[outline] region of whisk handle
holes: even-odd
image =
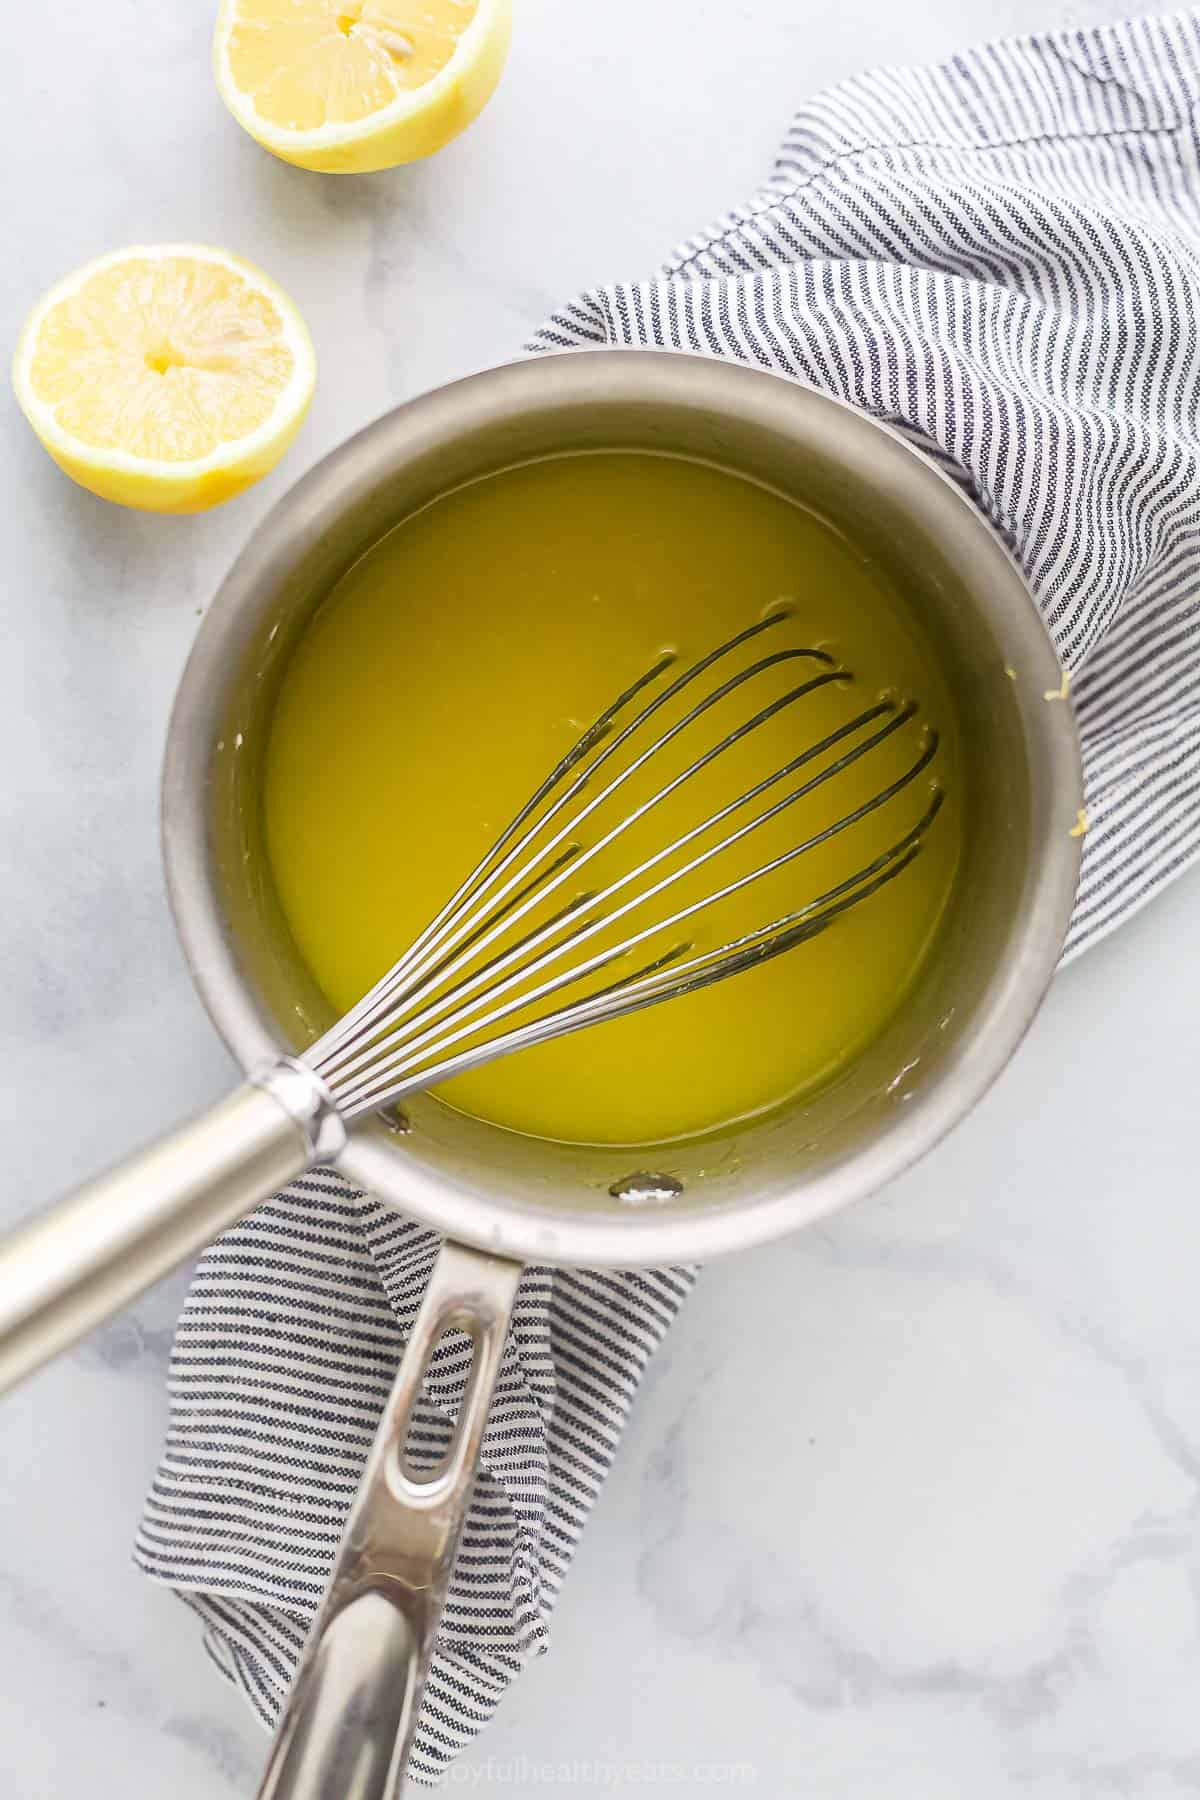
[[[16,1383],[125,1305],[316,1159],[316,1128],[304,1111],[305,1088],[319,1100],[310,1072],[288,1062],[279,1065],[117,1167],[82,1186],[0,1242],[0,1393]]]

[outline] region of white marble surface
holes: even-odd
[[[1196,874],[1060,980],[1019,1059],[973,1118],[917,1172],[825,1229],[709,1270],[652,1374],[560,1609],[554,1655],[528,1672],[460,1772],[463,1787],[516,1795],[649,1785],[708,1792],[732,1764],[755,1795],[843,1800],[1177,1800],[1200,1793],[1200,1223],[1194,1162],[1200,877]],[[0,1099],[6,1174],[0,1211],[12,1217],[222,1087],[230,1072],[189,988],[166,916],[155,839],[155,782],[167,707],[196,622],[233,551],[274,497],[327,447],[396,400],[510,353],[556,300],[591,282],[644,271],[678,238],[754,186],[796,100],[868,61],[930,59],[988,34],[1105,17],[1115,6],[1035,0],[929,0],[918,9],[860,0],[821,9],[763,0],[519,0],[511,70],[481,124],[430,166],[345,183],[284,168],[256,150],[223,114],[207,73],[210,6],[200,0],[59,0],[51,57],[28,58],[10,41],[0,72],[9,249],[0,272],[0,342],[46,283],[88,255],[136,239],[207,238],[247,254],[281,279],[309,315],[323,371],[311,421],[283,469],[240,503],[196,521],[147,519],[105,507],[59,477],[0,394],[0,465],[8,510],[0,806]],[[24,1800],[231,1799],[251,1794],[264,1747],[258,1730],[206,1663],[188,1614],[132,1571],[128,1545],[165,1416],[163,1378],[179,1279],[12,1397],[0,1418],[0,1792]]]

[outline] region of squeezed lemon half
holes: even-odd
[[[123,505],[165,512],[199,511],[236,495],[271,469],[293,439],[310,402],[315,380],[315,356],[303,319],[278,287],[254,267],[222,251],[187,244],[123,249],[89,263],[52,288],[32,310],[18,345],[12,374],[17,398],[46,450],[67,474],[94,493]]]
[[[283,159],[309,169],[334,173],[378,170],[427,156],[440,148],[476,118],[496,86],[506,58],[511,30],[510,0],[222,0],[214,41],[214,70],[219,91],[233,115],[259,143]]]

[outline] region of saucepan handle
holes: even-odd
[[[258,1800],[396,1800],[401,1788],[437,1628],[475,1478],[480,1448],[522,1267],[507,1260],[448,1242],[438,1255],[348,1519],[335,1566],[289,1693]],[[407,1456],[408,1429],[430,1358],[447,1329],[467,1332],[475,1354],[450,1448],[435,1469],[415,1469]]]

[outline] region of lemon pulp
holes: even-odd
[[[487,102],[503,70],[511,31],[511,0],[332,0],[222,0],[214,38],[214,67],[219,91],[236,118],[261,144],[284,159],[314,170],[348,173],[382,169],[434,153],[470,123]]]
[[[448,63],[476,11],[476,0],[437,0],[437,4],[415,8],[408,0],[240,0],[233,15],[228,51],[229,69],[240,90],[253,97],[258,111],[268,122],[295,130],[356,122],[386,109],[400,93],[422,87]]]
[[[885,574],[816,514],[752,482],[695,461],[629,452],[596,452],[506,470],[446,495],[387,534],[340,581],[297,646],[281,682],[264,763],[264,827],[276,889],[299,950],[334,1009],[345,1010],[389,968],[589,723],[670,645],[681,668],[783,604],[790,615],[768,645],[822,645],[856,674],[852,687],[834,682],[785,708],[637,825],[578,885],[609,879],[890,692],[916,697],[941,736],[931,767],[893,801],[687,926],[689,942],[712,948],[832,889],[904,835],[940,784],[946,799],[909,867],[817,937],[769,963],[700,992],[517,1054],[445,1083],[438,1096],[461,1110],[526,1134],[581,1143],[643,1145],[711,1131],[810,1091],[846,1065],[887,1021],[919,969],[950,895],[959,850],[961,808],[953,716],[935,660]],[[776,856],[868,799],[912,766],[922,744],[915,722],[755,833],[722,877]],[[655,767],[659,781],[799,678],[788,663],[731,696]],[[711,867],[656,902],[663,914],[716,885]],[[621,795],[622,810],[649,794],[650,773]]]

